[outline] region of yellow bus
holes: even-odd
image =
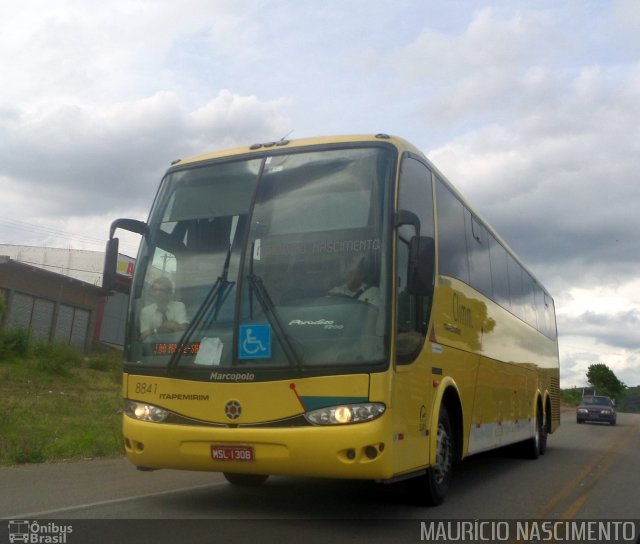
[[[270,475],[293,475],[393,482],[406,479],[417,501],[426,504],[441,504],[450,486],[454,463],[472,454],[519,442],[528,456],[536,458],[546,450],[547,436],[559,426],[559,363],[553,299],[516,255],[421,152],[403,139],[380,134],[270,142],[174,162],[164,176],[147,222],[119,218],[111,224],[103,284],[109,290],[115,281],[116,229],[126,229],[142,235],[132,287],[124,353],[124,442],[128,459],[141,470],[166,468],[221,472],[234,485],[258,485]]]

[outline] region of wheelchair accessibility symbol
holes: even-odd
[[[240,359],[262,359],[271,358],[271,328],[269,324],[253,324],[249,325],[241,325],[239,333],[239,353],[238,355]]]

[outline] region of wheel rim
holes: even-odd
[[[448,476],[450,472],[452,463],[451,444],[451,439],[444,425],[439,424],[437,434],[436,462],[433,468],[435,482],[440,485]]]

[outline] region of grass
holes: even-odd
[[[15,339],[7,343],[7,331],[0,331],[0,433],[0,465],[7,465],[73,459],[119,456],[123,451],[121,435],[121,361],[119,352],[83,355],[68,346],[24,343],[23,339],[16,344],[20,347],[17,351],[2,349],[10,343],[16,345]]]

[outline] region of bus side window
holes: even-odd
[[[437,182],[436,187],[437,204],[438,210],[439,274],[456,278],[470,285],[470,278],[465,225],[465,209],[462,203],[442,182]]]
[[[491,274],[489,247],[489,240],[487,231],[483,224],[470,212],[465,210],[466,241],[467,245],[470,282],[471,286],[490,298],[494,297]]]
[[[493,294],[494,301],[507,310],[511,312],[511,307],[509,285],[508,262],[507,252],[501,244],[497,241],[493,235],[489,235],[490,264]]]
[[[425,340],[432,300],[432,296],[414,296],[407,292],[407,268],[409,256],[409,245],[411,240],[417,233],[412,225],[403,225],[398,230],[396,271],[397,269],[396,287],[397,291],[396,358],[398,364],[412,363],[420,352]],[[410,157],[405,157],[402,166],[399,184],[398,209],[412,211],[420,219],[420,236],[434,237],[432,173],[422,162]]]

